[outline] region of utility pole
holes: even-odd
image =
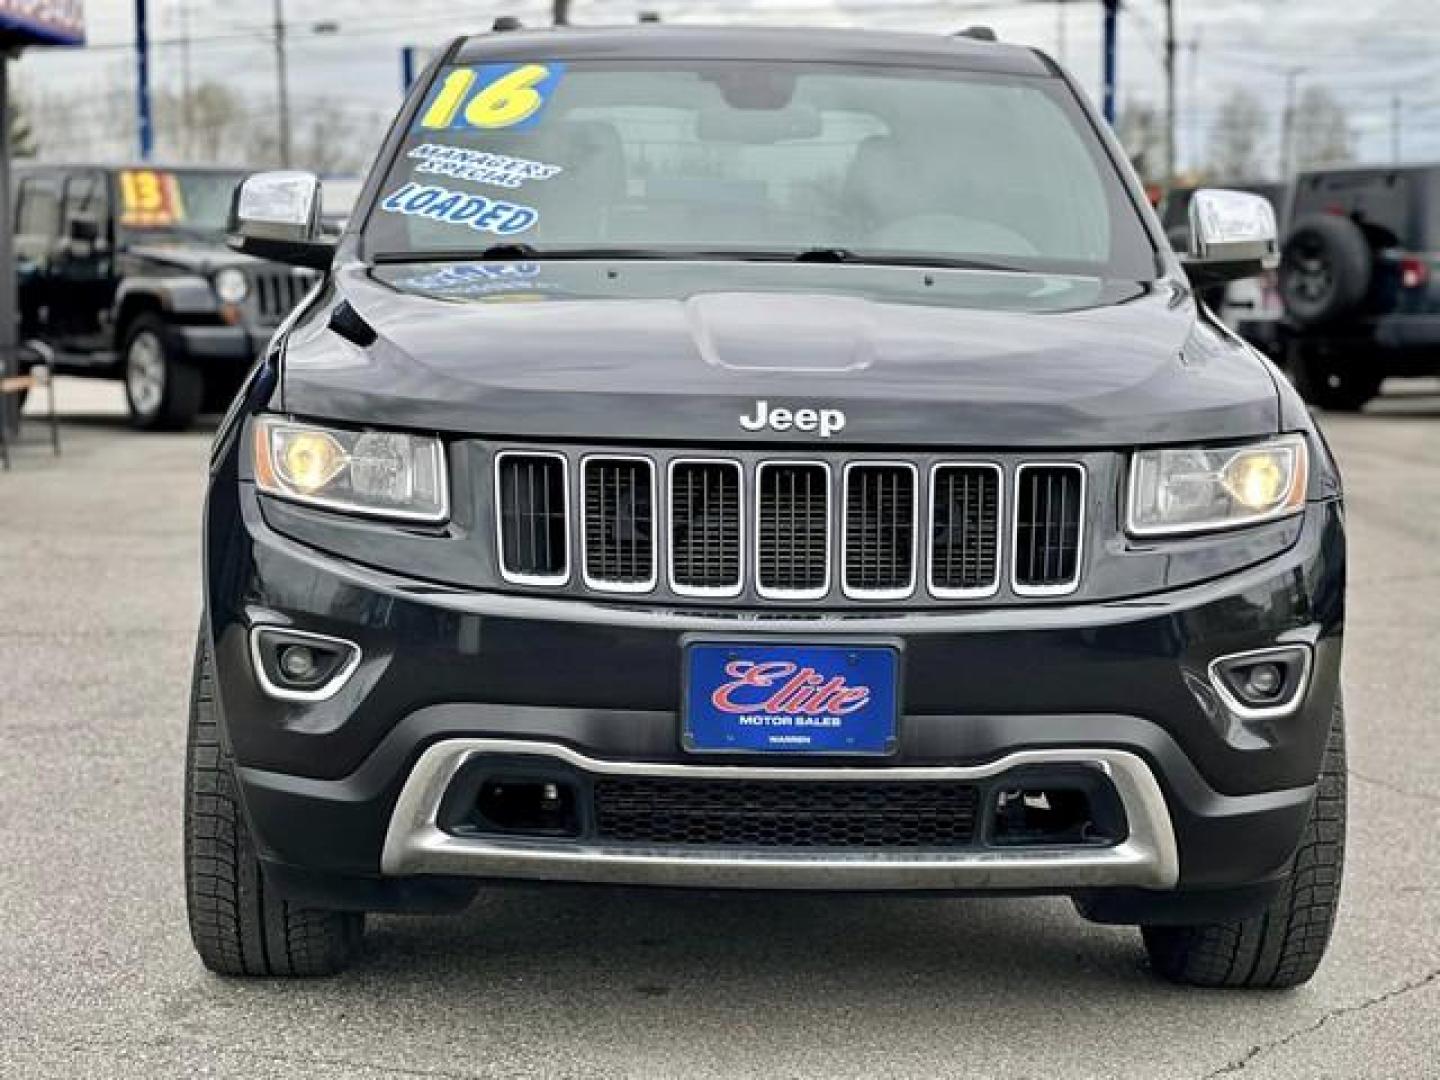
[[[1176,0],[1165,0],[1166,16],[1166,31],[1164,47],[1166,90],[1166,116],[1167,126],[1166,149],[1166,184],[1171,185],[1175,184],[1177,173],[1177,137],[1176,76],[1176,55],[1177,51],[1175,13]]]
[[[1119,0],[1102,0],[1104,9],[1103,84],[1103,113],[1107,122],[1113,126],[1116,120],[1117,76],[1117,49]]]
[[[193,141],[193,117],[190,24],[189,0],[177,0],[180,26],[181,71],[182,149],[184,157],[188,161]]]
[[[153,133],[150,86],[148,23],[146,0],[136,0],[135,8],[136,18],[137,102],[137,122],[140,158],[144,161],[149,161],[153,153]]]
[[[1189,168],[1193,170],[1198,168],[1203,154],[1203,142],[1199,120],[1200,116],[1200,88],[1199,72],[1201,37],[1198,29],[1194,37],[1185,45],[1189,55],[1187,90],[1187,99],[1191,120],[1189,127],[1189,137],[1184,141],[1188,144],[1185,158]]]
[[[1281,156],[1281,182],[1287,182],[1291,174],[1293,162],[1293,149],[1295,121],[1295,104],[1296,84],[1299,77],[1307,70],[1302,67],[1291,67],[1284,71],[1286,83],[1284,108],[1282,122]]]
[[[282,167],[288,168],[291,163],[291,140],[290,111],[286,46],[286,27],[283,10],[283,0],[274,0],[273,6],[274,20],[273,28],[277,70],[279,156]]]
[[[1391,98],[1391,124],[1392,162],[1397,165],[1402,161],[1402,141],[1403,103],[1400,94],[1396,91]]]
[[[553,23],[557,26],[564,26],[569,25],[569,14],[571,6],[571,0],[553,0]]]

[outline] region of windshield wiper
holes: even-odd
[[[438,262],[567,261],[604,261],[677,260],[718,257],[712,253],[678,251],[644,248],[538,248],[528,244],[516,242],[500,244],[479,250],[446,249],[382,252],[372,256],[374,264],[387,264]]]
[[[599,247],[571,248],[539,248],[519,241],[494,245],[477,251],[457,250],[426,250],[383,252],[373,255],[374,264],[442,262],[652,261],[721,261],[859,265],[976,270],[1019,273],[1027,271],[1025,267],[998,262],[921,254],[895,254],[858,252],[842,247],[819,247],[803,249],[690,249]]]

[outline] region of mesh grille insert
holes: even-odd
[[[603,778],[596,781],[593,795],[597,837],[610,842],[662,845],[731,846],[774,848],[951,848],[973,845],[976,831],[977,789],[970,784],[947,782],[710,781],[706,780]]]

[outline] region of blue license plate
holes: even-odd
[[[684,746],[689,751],[886,755],[895,749],[899,652],[892,647],[724,643],[692,643],[686,650],[685,700],[682,716]]]

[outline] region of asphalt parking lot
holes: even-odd
[[[364,958],[351,973],[326,983],[227,982],[205,974],[189,947],[181,888],[180,815],[185,709],[199,598],[199,524],[208,434],[138,435],[124,427],[117,387],[61,381],[65,456],[51,459],[35,425],[0,489],[0,1077],[367,1077],[592,1076],[1419,1077],[1440,1075],[1440,553],[1440,384],[1399,388],[1359,417],[1323,418],[1347,476],[1352,560],[1346,687],[1351,735],[1351,839],[1343,911],[1328,963],[1307,989],[1275,994],[1182,991],[1151,979],[1134,932],[1083,924],[1063,901],[764,897],[513,888],[486,894],[462,917],[373,919]]]

